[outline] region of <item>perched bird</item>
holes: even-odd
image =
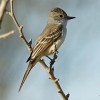
[[[67,31],[66,27],[68,20],[76,18],[74,17],[68,16],[65,11],[60,8],[56,8],[58,7],[52,9],[48,18],[47,24],[43,31],[39,36],[33,48],[33,50],[30,55],[30,56],[27,61],[29,61],[29,64],[27,69],[22,80],[19,90],[20,91],[28,75],[31,70],[41,58],[41,57],[50,55],[54,53],[55,51],[55,45],[57,50],[58,50],[58,49],[64,41],[66,36],[66,31]]]

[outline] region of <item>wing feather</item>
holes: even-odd
[[[43,35],[43,37],[37,41],[37,43],[35,45],[33,50],[33,52],[31,56],[31,60],[34,59],[36,56],[40,55],[41,51],[43,54],[44,52],[49,47],[62,35],[62,26],[60,25],[60,26],[56,26],[54,31],[54,30],[54,27],[51,27],[51,31],[47,31],[50,32],[51,32],[45,35]],[[54,30],[53,32],[52,30]],[[53,29],[52,29],[53,28]]]

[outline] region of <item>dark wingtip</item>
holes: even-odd
[[[26,63],[29,62],[29,61],[31,57],[29,57],[26,62]]]
[[[31,53],[26,62],[26,63],[30,61],[32,53],[31,51]]]

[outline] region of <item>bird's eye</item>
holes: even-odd
[[[60,15],[61,18],[63,18],[63,15]]]

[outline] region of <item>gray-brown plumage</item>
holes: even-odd
[[[33,48],[33,50],[30,56],[27,61],[29,61],[29,64],[27,69],[22,80],[19,90],[20,91],[27,77],[31,70],[40,59],[43,56],[47,56],[51,54],[53,54],[53,53],[55,50],[55,46],[56,44],[56,49],[58,49],[60,47],[64,40],[66,35],[66,28],[67,20],[75,18],[76,17],[72,17],[68,16],[67,15],[64,10],[63,10],[59,8],[55,8],[51,10],[48,20],[47,24],[45,28],[38,38]]]

